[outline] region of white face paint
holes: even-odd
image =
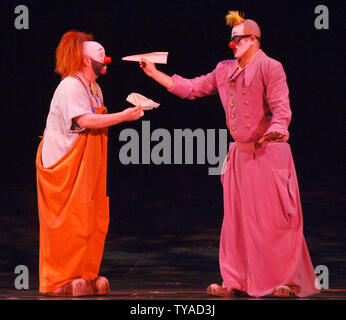
[[[235,48],[233,49],[234,57],[237,59],[239,59],[243,57],[243,56],[250,47],[251,46],[251,42],[250,41],[246,41],[244,40],[250,38],[245,38],[245,39],[241,39],[239,43],[235,45]],[[239,24],[232,28],[232,37],[238,35],[244,35],[244,24]]]

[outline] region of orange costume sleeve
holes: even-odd
[[[109,200],[106,194],[108,128],[104,129],[88,130],[81,133],[69,151],[55,164],[47,168],[43,167],[41,159],[42,139],[38,149],[36,159],[38,206],[40,226],[40,250],[39,254],[40,292],[45,293],[52,292],[67,283],[77,278],[83,278],[87,280],[97,278],[102,258],[105,238],[108,231],[109,217]],[[106,107],[94,107],[97,114],[106,113]]]

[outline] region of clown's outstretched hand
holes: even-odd
[[[144,58],[141,58],[139,64],[143,71],[150,77],[168,89],[170,89],[173,85],[173,78],[168,75],[158,70],[157,69],[154,63],[151,62]]]
[[[144,58],[141,58],[140,63],[139,61],[140,66],[145,73],[150,77],[152,77],[157,71],[156,65],[153,63]]]

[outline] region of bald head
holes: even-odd
[[[253,20],[249,19],[245,19],[242,23],[244,26],[244,34],[249,34],[254,35],[259,38],[261,37],[261,31],[259,25]]]
[[[253,40],[253,45],[257,48],[261,47],[260,46],[260,42],[261,32],[259,27],[257,23],[253,20],[249,19],[245,19],[243,22],[233,26],[232,31],[232,37],[238,35],[252,35],[256,37],[254,42]]]

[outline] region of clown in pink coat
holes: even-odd
[[[319,293],[319,289],[314,286],[316,278],[304,237],[302,213],[297,178],[290,147],[287,141],[289,137],[288,127],[291,119],[291,113],[286,75],[281,63],[267,56],[260,48],[261,31],[257,23],[249,19],[245,19],[236,11],[230,11],[226,17],[226,23],[232,27],[232,37],[229,45],[236,59],[221,61],[212,72],[189,80],[178,75],[169,76],[156,69],[154,64],[145,59],[141,60],[140,65],[144,72],[173,93],[182,98],[193,99],[219,93],[226,116],[226,122],[234,141],[230,143],[229,151],[224,163],[221,177],[224,199],[224,216],[221,233],[219,257],[220,269],[223,280],[222,284],[211,284],[207,289],[207,294],[219,296],[231,296],[240,291],[255,297],[270,295],[281,297],[297,296],[303,297]]]

